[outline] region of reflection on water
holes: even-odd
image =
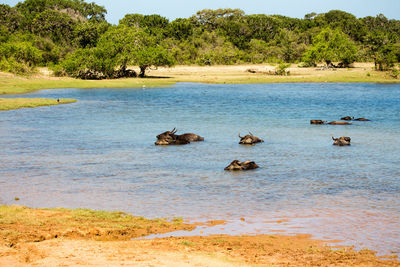
[[[23,97],[77,98],[79,102],[67,105],[0,112],[0,204],[13,204],[15,196],[21,199],[19,204],[35,207],[84,207],[96,209],[121,210],[147,217],[169,217],[180,216],[194,220],[227,219],[231,222],[217,231],[233,233],[265,233],[275,230],[310,233],[323,238],[341,239],[360,247],[373,247],[381,252],[400,251],[400,85],[356,84],[275,84],[231,85],[179,84],[172,88],[140,89],[45,90]],[[205,137],[206,141],[183,146],[159,147],[154,145],[156,134],[178,127],[179,133],[194,132]],[[355,122],[351,126],[309,125],[309,119],[337,120],[346,115],[370,118],[372,122]],[[234,159],[253,160],[262,168],[244,173],[230,173],[222,170]],[[245,134],[250,131],[266,142],[255,146],[239,146],[238,133]],[[350,147],[333,147],[331,136],[349,136],[353,139]],[[283,218],[289,219],[287,223],[265,223]],[[245,217],[247,222],[240,222],[240,217]]]

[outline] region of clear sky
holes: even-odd
[[[239,8],[245,11],[246,14],[278,14],[293,17],[303,18],[305,14],[313,12],[319,13],[323,13],[333,9],[339,9],[353,14],[358,17],[375,16],[380,13],[391,19],[400,19],[400,0],[199,0],[194,1],[186,0],[152,0],[146,1],[140,0],[94,0],[95,3],[106,7],[108,12],[107,16],[107,20],[112,23],[117,24],[119,19],[123,18],[125,14],[133,13],[148,14],[159,14],[172,20],[176,18],[186,18],[191,16],[201,9],[234,8]],[[12,6],[21,1],[15,0],[0,0],[0,3],[7,4]],[[87,2],[92,2],[93,0],[87,0]]]

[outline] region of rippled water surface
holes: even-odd
[[[121,210],[147,217],[170,217],[179,216],[193,220],[226,219],[231,223],[214,231],[230,233],[266,233],[277,231],[310,233],[320,238],[344,240],[346,244],[374,248],[383,253],[400,253],[400,85],[364,84],[283,84],[211,85],[182,83],[170,88],[140,89],[86,89],[44,90],[24,97],[77,98],[78,102],[74,104],[0,112],[0,204],[13,204],[15,196],[20,198],[19,204],[35,207],[84,207],[96,209]],[[178,127],[178,133],[195,132],[205,137],[205,141],[184,146],[159,147],[154,145],[156,134]],[[309,119],[337,120],[346,115],[370,118],[372,122],[355,122],[349,126],[309,125]],[[256,161],[261,168],[253,171],[238,173],[225,172],[223,168],[235,159]],[[238,132],[244,135],[249,131],[264,139],[265,143],[254,146],[239,146]],[[331,136],[349,136],[353,139],[351,147],[336,147],[332,145]]]

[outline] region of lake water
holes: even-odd
[[[277,232],[313,234],[316,238],[339,239],[345,244],[373,248],[382,253],[400,253],[400,85],[386,84],[278,84],[219,85],[181,83],[169,88],[135,89],[79,89],[45,90],[19,97],[74,98],[80,100],[73,104],[0,112],[0,204],[15,204],[14,197],[20,197],[18,204],[34,207],[56,207],[119,210],[146,217],[182,217],[194,221],[217,219],[227,219],[229,224],[208,229],[206,233],[248,234]],[[175,128],[179,133],[193,132],[205,137],[205,141],[182,146],[154,146],[156,134]],[[348,126],[309,125],[310,119],[337,120],[346,115],[369,118],[372,122],[356,122]],[[254,171],[235,173],[222,170],[234,159],[255,161],[261,168]],[[264,139],[264,143],[253,146],[240,146],[238,133],[245,134],[249,131]],[[332,145],[332,137],[349,136],[353,139],[351,147],[337,147]]]

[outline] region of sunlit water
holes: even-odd
[[[182,217],[195,221],[227,218],[230,224],[208,230],[212,233],[269,233],[279,231],[290,233],[310,233],[319,238],[345,240],[344,244],[373,248],[382,253],[400,253],[400,85],[364,84],[282,84],[212,85],[183,83],[170,88],[136,89],[45,90],[21,97],[74,98],[80,100],[73,104],[0,112],[0,204],[15,204],[15,196],[21,199],[18,204],[34,207],[57,207],[120,210],[147,217]],[[182,146],[159,147],[154,145],[156,135],[176,127],[179,133],[193,132],[205,137],[205,141]],[[370,118],[372,122],[356,122],[349,126],[309,125],[309,119],[337,120],[346,115]],[[225,172],[224,168],[234,159],[255,161],[261,169],[239,173]],[[264,139],[265,143],[254,146],[240,146],[238,133],[245,134],[249,131]],[[332,137],[349,136],[353,139],[351,147],[337,147],[332,145]]]

